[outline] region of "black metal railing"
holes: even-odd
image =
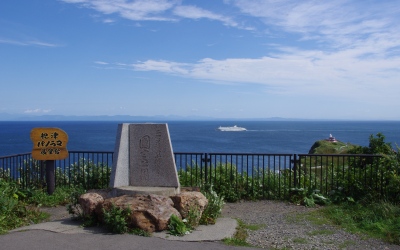
[[[340,155],[336,154],[328,155],[319,155],[299,154],[295,162],[293,168],[293,183],[296,188],[313,188],[317,189],[324,195],[332,194],[332,192],[341,192],[345,190],[346,194],[350,197],[359,197],[368,194],[375,196],[379,196],[383,197],[389,190],[387,185],[388,181],[389,172],[385,170],[383,159],[380,155],[372,155],[354,154]]]
[[[379,167],[381,163],[381,157],[377,155],[344,155],[272,154],[210,153],[174,153],[176,166],[182,186],[195,186],[212,185],[216,191],[221,193],[228,199],[246,198],[287,199],[290,195],[291,190],[312,188],[317,189],[324,195],[344,189],[354,195],[368,192],[383,195],[387,192],[387,180],[385,176],[384,169]],[[108,187],[113,159],[113,152],[102,152],[70,151],[67,159],[55,161],[56,186],[65,185],[83,187],[87,189]],[[24,188],[45,186],[45,162],[32,159],[31,153],[0,157],[0,178],[8,178],[17,181]]]
[[[113,152],[106,151],[102,152],[80,151],[69,151],[69,156],[65,159],[55,161],[55,179],[56,186],[66,185],[71,186],[80,186],[86,189],[99,188],[105,188],[108,186],[109,182],[113,157]],[[0,178],[12,179],[18,182],[22,188],[35,187],[43,187],[46,185],[45,180],[45,171],[46,161],[41,161],[35,160],[31,157],[31,153],[22,154],[0,157]]]

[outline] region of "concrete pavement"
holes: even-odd
[[[218,218],[216,225],[200,226],[190,234],[182,237],[168,235],[164,232],[154,233],[152,237],[144,237],[127,234],[112,234],[102,228],[97,227],[87,228],[80,227],[79,223],[68,218],[61,220],[37,224],[19,228],[11,231],[5,235],[0,235],[0,249],[27,249],[31,250],[38,249],[42,250],[59,249],[140,249],[172,249],[176,250],[183,249],[199,250],[212,249],[254,249],[249,248],[226,246],[221,243],[222,238],[232,237],[235,231],[237,225],[237,221],[229,218]]]

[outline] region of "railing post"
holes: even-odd
[[[204,159],[203,157],[202,162],[204,162],[205,172],[205,184],[208,185],[208,162],[211,160],[208,158],[208,154],[206,153],[204,153]]]
[[[51,195],[54,193],[55,189],[55,161],[53,160],[46,160],[45,165],[46,163],[46,176],[47,192],[50,196]]]
[[[294,188],[297,188],[298,183],[297,182],[297,163],[298,159],[297,158],[297,154],[294,154],[293,157],[293,174],[294,182],[293,180]]]

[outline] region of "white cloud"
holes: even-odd
[[[59,47],[59,45],[45,42],[40,41],[36,40],[32,40],[26,41],[20,40],[4,39],[0,38],[0,43],[7,44],[23,46],[32,46],[49,47]]]
[[[222,15],[216,14],[210,11],[194,6],[177,6],[174,10],[174,14],[181,17],[192,19],[199,19],[203,18],[213,20],[220,21],[226,25],[235,27],[239,25],[238,24],[230,18]]]
[[[105,15],[116,14],[126,19],[138,21],[177,21],[177,18],[198,19],[208,19],[221,22],[225,25],[245,29],[251,30],[254,28],[241,26],[230,17],[215,13],[211,11],[196,6],[186,5],[181,5],[181,0],[135,0],[133,1],[121,0],[61,0],[67,3],[78,4],[84,7],[93,9]],[[104,20],[115,21],[112,19],[106,19]]]
[[[163,16],[164,13],[174,7],[179,1],[157,0],[137,0],[133,1],[121,0],[61,0],[67,3],[75,3],[80,4],[84,7],[93,9],[97,11],[106,15],[113,14],[117,14],[124,18],[132,20],[152,20],[159,21],[174,20],[170,18]]]
[[[6,39],[1,39],[0,37],[0,43],[7,44],[18,45],[22,46],[26,46],[27,44],[23,42],[14,40]]]
[[[327,44],[333,48],[350,47],[354,47],[354,42],[360,40],[367,40],[377,34],[384,34],[393,36],[393,39],[398,40],[400,30],[398,24],[400,15],[400,10],[395,2],[371,1],[367,3],[343,0],[333,1],[318,1],[310,0],[306,1],[288,0],[233,0],[228,2],[233,4],[239,8],[241,12],[263,21],[267,27],[274,27],[278,31],[288,32],[301,35],[303,39],[313,40]]]
[[[355,50],[342,51],[335,53],[330,53],[318,51],[293,51],[271,57],[251,58],[231,58],[223,60],[217,60],[206,58],[194,64],[149,60],[132,65],[135,70],[144,71],[156,71],[191,78],[223,83],[261,84],[268,87],[268,91],[277,94],[310,96],[314,95],[321,96],[330,96],[336,98],[344,97],[357,99],[376,98],[384,100],[389,96],[395,97],[400,90],[396,83],[400,80],[400,58],[386,59],[375,58],[362,60],[358,58],[359,52]]]
[[[101,61],[96,61],[93,63],[97,64],[102,65],[108,65],[109,63]]]
[[[161,61],[149,60],[148,61],[142,62],[136,63],[138,64],[133,64],[131,65],[135,70],[140,71],[157,71],[165,73],[177,74],[184,75],[188,75],[188,71],[184,68],[188,66],[190,67],[192,65],[188,64],[180,63],[165,61]]]
[[[108,18],[107,18],[103,20],[103,23],[114,23],[115,21],[115,20]]]
[[[299,0],[224,0],[225,3],[238,8],[240,14],[231,17],[195,6],[182,5],[177,1],[151,1],[147,3],[156,5],[160,8],[153,7],[140,8],[135,4],[142,1],[134,1],[128,6],[124,0],[104,1],[87,0],[83,2],[94,8],[94,2],[112,4],[116,8],[95,8],[103,13],[117,13],[126,18],[138,20],[156,16],[161,20],[170,20],[172,14],[174,18],[205,19],[218,21],[227,26],[241,28],[239,20],[253,21],[258,24],[259,31],[268,30],[265,36],[283,39],[288,38],[284,45],[279,44],[279,39],[268,41],[269,51],[252,58],[228,58],[222,59],[204,58],[195,63],[189,63],[166,60],[156,60],[150,59],[130,65],[135,71],[154,71],[189,78],[210,81],[216,83],[257,84],[265,86],[267,91],[283,95],[322,96],[329,98],[339,98],[356,99],[366,101],[371,100],[394,103],[400,90],[398,84],[400,77],[400,25],[400,11],[395,2],[369,1],[368,3],[346,0],[331,1]],[[135,14],[139,13],[137,19],[121,14],[130,11]],[[123,62],[114,66],[128,66]]]
[[[52,111],[51,109],[28,109],[24,111],[24,113],[31,114],[44,113],[48,113]]]
[[[58,45],[50,43],[43,42],[39,41],[28,41],[27,44],[30,45],[34,45],[46,47],[58,47]]]

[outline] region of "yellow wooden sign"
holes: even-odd
[[[33,143],[32,157],[37,160],[59,160],[64,159],[68,157],[67,142],[68,144],[68,136],[65,131],[58,128],[35,128],[31,130],[30,137]]]

